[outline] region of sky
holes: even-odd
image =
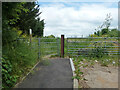
[[[64,33],[65,37],[79,37],[83,36],[85,37],[89,35],[89,34],[93,34],[98,27],[99,26],[103,23],[105,19],[107,14],[110,13],[112,18],[112,20],[110,28],[117,28],[118,26],[118,2],[39,2],[40,8],[40,12],[42,12],[43,13],[39,16],[40,18],[45,20],[44,36],[55,35],[53,36],[60,37],[62,33],[63,35]]]

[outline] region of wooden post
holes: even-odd
[[[61,57],[65,58],[64,57],[64,35],[61,35]]]
[[[30,29],[30,44],[32,41],[32,29]]]

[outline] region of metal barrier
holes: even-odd
[[[38,55],[39,59],[41,56],[50,55],[55,55],[60,56],[60,39],[58,38],[37,38],[38,40],[38,52],[39,50]]]
[[[87,37],[83,38],[73,38],[69,37],[71,38],[67,38],[67,52],[68,56],[92,56],[96,54],[97,55],[98,53],[98,56],[102,54],[109,55],[119,55],[120,53],[118,50],[119,48],[119,41],[120,37],[91,37],[85,38]]]
[[[27,44],[31,46],[31,49],[35,49],[36,51],[37,54],[38,52],[38,57],[39,59],[44,56],[49,55],[55,55],[60,56],[60,39],[58,38],[33,38],[32,37],[31,42],[30,44],[30,39],[28,38],[18,38],[17,40],[21,41],[23,43],[29,43]]]

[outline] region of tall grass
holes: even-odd
[[[16,82],[17,83],[25,74],[26,76],[27,72],[29,72],[29,71],[35,64],[36,63],[38,62],[38,53],[37,49],[38,50],[36,46],[38,45],[34,44],[33,44],[28,41],[30,40],[24,39],[19,39],[16,41],[11,43],[11,46],[9,43],[9,46],[5,45],[7,46],[3,46],[2,53],[3,51],[2,64],[2,87],[5,88],[9,88],[14,86]]]

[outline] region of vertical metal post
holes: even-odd
[[[64,57],[64,35],[61,35],[61,57],[65,58]]]
[[[108,38],[105,38],[105,49],[104,50],[106,51],[106,39]],[[104,53],[106,54],[106,52]]]
[[[68,45],[68,37],[67,40],[67,56],[69,56],[68,49],[69,48]]]
[[[58,56],[60,56],[59,51],[59,47],[60,49],[59,44],[59,38],[57,38],[57,45],[58,47],[57,48],[58,52],[57,50]]]
[[[40,59],[40,38],[38,38],[38,51],[39,49],[38,54],[38,59]]]

